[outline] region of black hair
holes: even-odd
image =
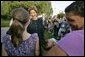
[[[68,6],[65,10],[66,13],[72,13],[76,15],[83,16],[84,18],[84,1],[76,1],[74,2]]]

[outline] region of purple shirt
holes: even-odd
[[[68,34],[64,37],[58,42],[56,43],[70,56],[84,56],[84,30],[76,30],[78,31],[73,31]]]
[[[7,35],[3,37],[3,41],[2,44],[3,44],[5,48],[4,49],[8,52],[6,53],[10,56],[35,56],[35,45],[37,40],[36,40],[38,37],[39,36],[35,33],[31,34],[31,36],[27,39],[22,41],[22,42],[18,47],[14,47],[10,39],[10,35],[7,34]]]

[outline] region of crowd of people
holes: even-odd
[[[2,50],[3,53],[3,50],[8,54],[5,56],[84,56],[84,2],[82,1],[75,1],[66,8],[65,9],[65,14],[66,14],[65,18],[64,18],[60,21],[59,21],[56,19],[45,19],[44,22],[42,17],[38,17],[38,9],[34,6],[28,8],[28,10],[27,10],[23,8],[22,7],[13,9],[11,13],[12,21],[10,27],[9,25],[9,29],[6,34],[2,39],[2,44],[4,49]],[[46,39],[44,35],[45,31],[46,29],[48,33],[51,33],[51,37],[47,39]]]

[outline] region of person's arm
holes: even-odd
[[[61,49],[57,44],[55,39],[53,38],[51,39],[49,39],[47,43],[47,50],[44,51],[46,52],[42,55],[45,56],[67,56],[67,55],[64,50]]]
[[[8,55],[5,49],[4,48],[3,43],[2,46],[2,56],[8,56]]]
[[[50,54],[50,55],[56,55],[56,56],[60,54],[63,55],[61,52],[64,52],[65,51],[66,54],[68,54],[69,56],[84,56],[84,31],[83,30],[79,30],[79,31],[73,31],[73,32],[71,32],[64,36],[61,40],[57,42],[57,44],[56,45],[58,46],[56,48],[53,48],[53,47],[47,51],[47,54],[46,55],[49,55]],[[48,46],[51,46],[53,41],[51,40],[48,41]],[[53,52],[53,54],[52,53],[50,54],[50,52]],[[58,51],[61,51],[61,52]],[[60,53],[58,54],[58,53]],[[55,49],[55,50],[54,50]],[[54,50],[54,51],[53,50]],[[58,53],[57,52],[58,52]],[[56,54],[55,53],[56,53]]]
[[[36,41],[35,52],[35,56],[39,56],[39,38],[37,36]]]
[[[46,51],[43,56],[67,56],[67,54],[57,45],[56,45],[51,48],[52,49],[46,50]]]
[[[52,38],[47,40],[47,44],[46,49],[50,49],[52,47],[56,44],[56,39]]]

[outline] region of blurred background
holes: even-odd
[[[27,9],[31,6],[36,6],[38,8],[39,14],[40,16],[45,15],[47,20],[48,18],[52,17],[51,18],[55,16],[57,17],[57,16],[61,15],[63,17],[62,15],[64,15],[64,10],[67,6],[73,2],[74,1],[1,1],[1,27],[8,27],[9,26],[10,18],[11,20],[10,14],[11,10],[15,9],[13,8],[21,7],[25,7],[23,8]],[[60,17],[59,16],[59,18],[60,18]]]

